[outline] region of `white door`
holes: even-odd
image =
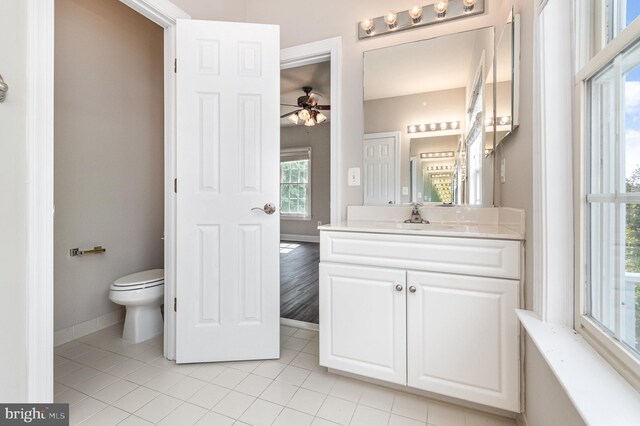
[[[327,367],[399,384],[406,384],[406,306],[405,271],[362,266],[331,264],[320,262],[320,289],[320,364]]]
[[[368,134],[364,136],[363,146],[364,148],[364,205],[382,205],[395,204],[400,202],[399,197],[399,168],[397,164],[399,160],[398,150],[400,141],[400,132],[391,132],[387,133]]]
[[[278,26],[185,20],[179,20],[177,26],[177,270],[176,358],[177,363],[277,358],[279,354],[279,213],[268,214],[251,208],[262,207],[267,203],[279,204],[279,30]]]
[[[515,412],[519,412],[519,354],[518,323],[515,312],[518,305],[518,281],[512,280],[452,275],[409,271],[407,275],[407,333],[408,385],[417,388]]]

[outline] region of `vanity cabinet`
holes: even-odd
[[[516,412],[520,411],[519,384],[519,328],[514,309],[518,309],[522,248],[521,241],[347,232],[321,231],[320,294],[320,364],[329,368]]]

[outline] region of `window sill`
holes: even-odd
[[[524,310],[515,310],[519,320],[547,363],[576,409],[586,424],[601,425],[616,425],[635,424],[640,416],[640,394],[572,328],[544,322],[533,312]]]

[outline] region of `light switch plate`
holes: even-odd
[[[360,168],[349,168],[348,171],[348,186],[360,186]]]
[[[405,195],[409,195],[409,188],[407,187],[402,187],[402,195],[407,196]]]
[[[501,160],[500,171],[500,181],[501,183],[505,183],[506,181],[506,162],[504,158]]]

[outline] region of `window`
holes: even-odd
[[[576,82],[584,109],[581,118],[583,133],[581,138],[582,158],[581,190],[578,195],[580,217],[584,217],[579,234],[582,249],[579,254],[578,287],[579,307],[576,314],[576,327],[625,376],[638,384],[640,378],[640,28],[627,28],[640,13],[640,4],[635,0],[603,0],[601,13],[594,14],[596,24],[579,29],[576,40],[598,40],[597,34],[606,34],[604,45],[586,49],[599,52],[584,61],[577,75]],[[577,46],[579,50],[586,51],[584,46]],[[587,29],[591,32],[591,36],[583,33]]]
[[[300,149],[292,149],[282,150],[281,156],[280,205],[281,216],[286,218],[311,219],[311,148],[302,148]]]

